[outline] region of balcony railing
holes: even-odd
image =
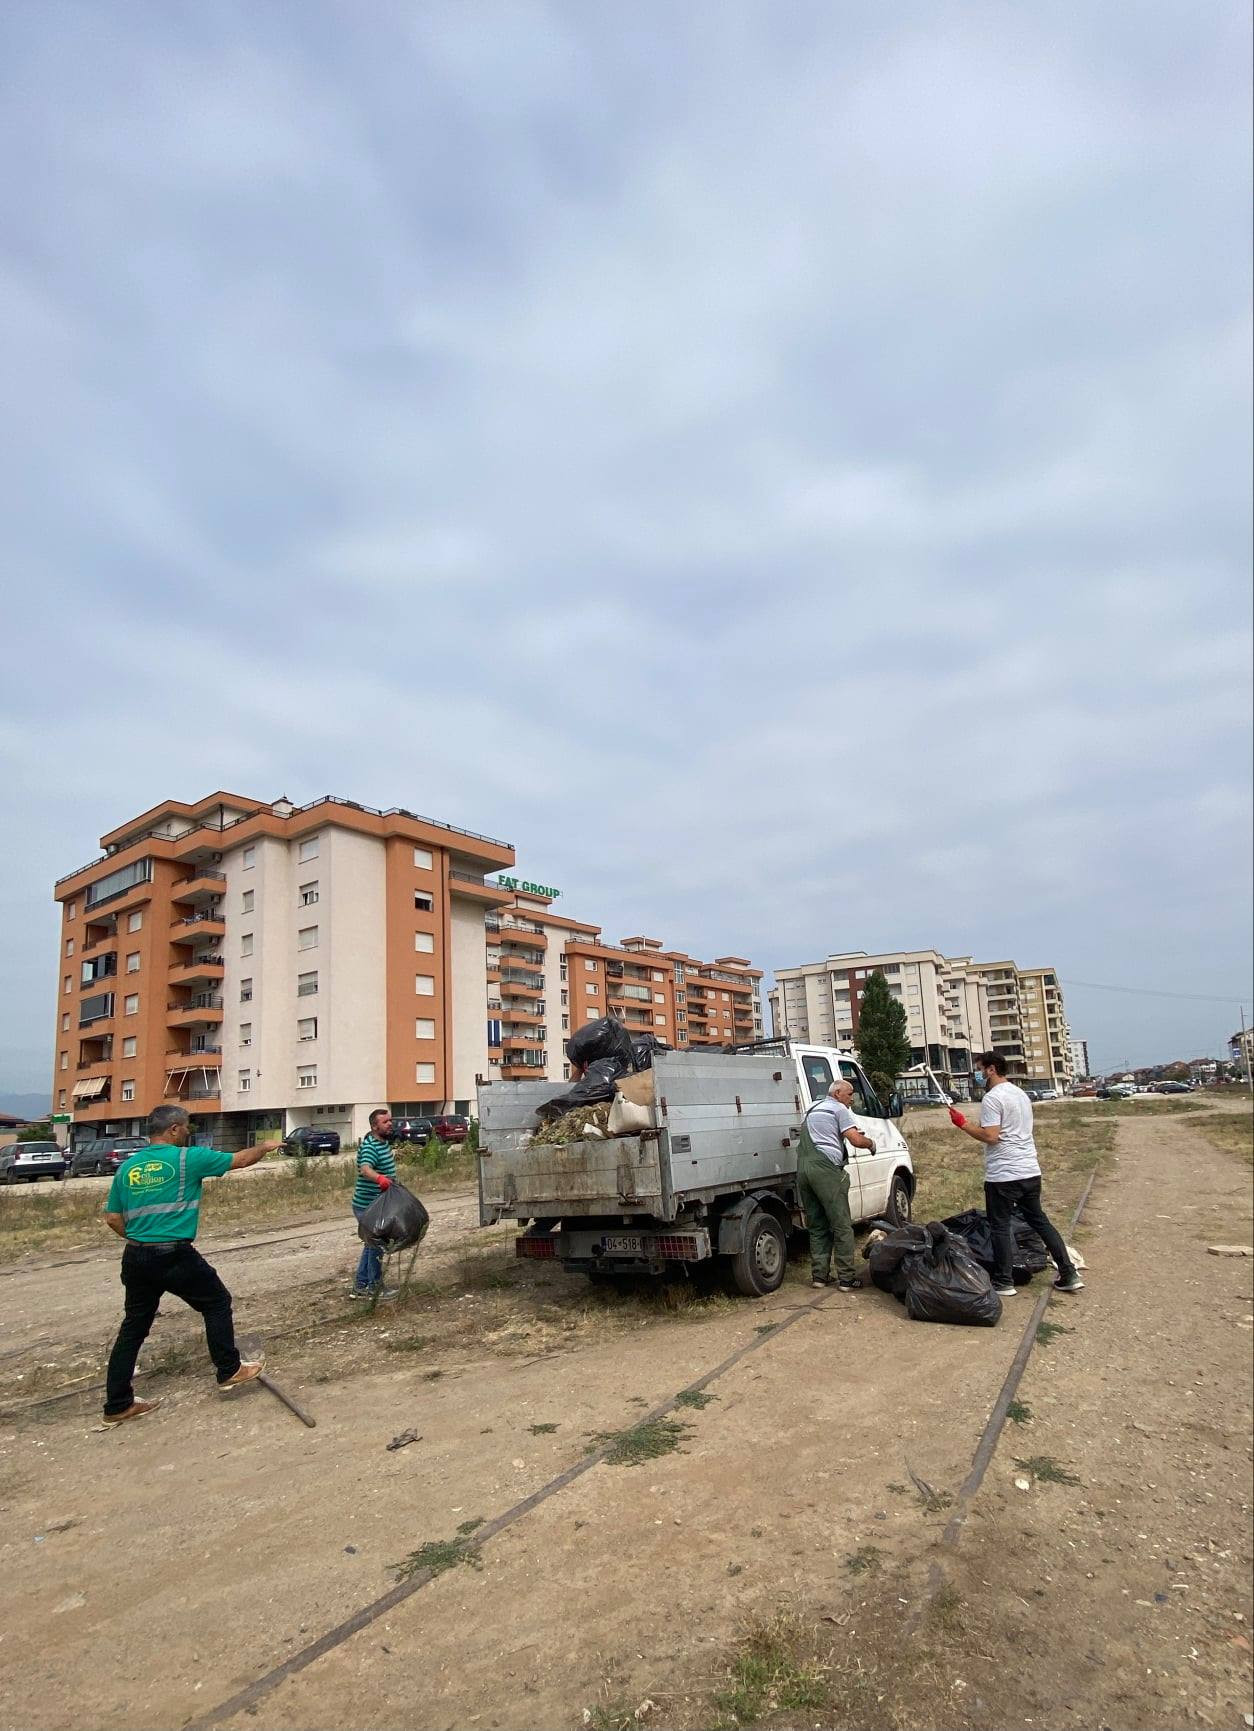
[[[169,1012],[186,1011],[196,1009],[223,1009],[223,999],[221,995],[206,993],[200,993],[191,995],[188,999],[181,1001],[175,1000],[168,1003]]]
[[[187,885],[202,880],[209,880],[226,884],[226,872],[216,868],[205,866],[197,869],[189,875],[177,880],[172,887],[176,897],[178,892],[185,889]]]
[[[176,930],[211,923],[224,924],[224,916],[219,910],[199,913],[181,918],[172,922],[172,930]]]

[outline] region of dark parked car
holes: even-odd
[[[459,1115],[441,1115],[434,1120],[433,1131],[438,1138],[447,1143],[465,1142],[469,1134],[470,1124],[469,1118]]]
[[[1186,1094],[1192,1091],[1187,1084],[1179,1081],[1167,1080],[1155,1084],[1155,1091],[1161,1094]]]
[[[340,1150],[340,1137],[338,1131],[312,1126],[299,1126],[289,1133],[279,1149],[282,1154],[290,1156],[308,1156],[318,1154],[337,1154]]]
[[[68,1176],[73,1177],[89,1175],[111,1176],[130,1154],[147,1145],[146,1139],[141,1137],[101,1137],[78,1148],[71,1157]]]
[[[65,1175],[67,1160],[63,1150],[54,1140],[33,1140],[10,1144],[0,1149],[0,1182],[7,1184],[36,1181],[43,1176],[59,1181]]]
[[[406,1116],[394,1117],[391,1135],[391,1141],[425,1144],[433,1133],[435,1120],[430,1117]]]

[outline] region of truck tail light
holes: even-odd
[[[542,1259],[551,1259],[556,1257],[556,1244],[553,1235],[532,1235],[522,1234],[515,1239],[515,1257]]]
[[[666,1259],[679,1261],[698,1260],[702,1259],[702,1249],[697,1237],[692,1234],[675,1234],[673,1235],[660,1235],[653,1241],[660,1255]]]

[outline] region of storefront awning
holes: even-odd
[[[103,1093],[108,1086],[109,1082],[108,1076],[86,1078],[75,1083],[72,1090],[72,1097],[76,1100],[94,1099]]]

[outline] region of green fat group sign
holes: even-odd
[[[498,876],[497,886],[504,889],[556,899],[562,892],[557,888],[511,877]]]

